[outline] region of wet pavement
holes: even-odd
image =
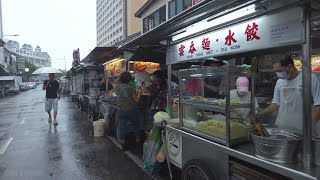
[[[4,98],[0,98],[0,179],[25,179],[82,179],[133,180],[152,179],[152,177],[146,173],[138,166],[110,140],[105,137],[98,138],[93,136],[92,122],[88,120],[87,116],[76,107],[76,104],[64,97],[59,102],[58,120],[60,124],[56,127],[48,124],[48,117],[44,110],[44,98],[45,94],[40,85],[35,89],[24,92],[17,95]]]

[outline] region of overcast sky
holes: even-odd
[[[96,18],[95,14],[96,4],[96,0],[2,0],[3,28],[4,35],[19,34],[21,35],[17,37],[4,36],[4,39],[10,39],[18,41],[21,47],[24,43],[32,45],[33,48],[40,46],[42,50],[48,52],[52,60],[52,66],[57,68],[64,69],[65,64],[63,60],[64,55],[67,61],[67,70],[71,68],[72,58],[72,53],[74,49],[80,48],[80,58],[83,59],[96,45]]]

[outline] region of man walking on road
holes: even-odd
[[[60,100],[59,82],[55,80],[55,75],[54,73],[50,73],[49,76],[49,80],[44,81],[43,90],[46,90],[45,109],[49,116],[48,122],[51,123],[52,121],[51,113],[51,109],[55,110],[54,111],[54,125],[58,125],[57,119],[58,103],[59,98]]]

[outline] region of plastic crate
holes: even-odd
[[[156,173],[160,171],[162,167],[162,163],[157,162],[153,165],[150,165],[146,162],[144,162],[144,170],[149,173],[152,174]]]

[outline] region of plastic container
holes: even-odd
[[[94,132],[94,136],[99,137],[104,136],[105,130],[106,121],[104,119],[100,119],[98,120],[93,122]]]

